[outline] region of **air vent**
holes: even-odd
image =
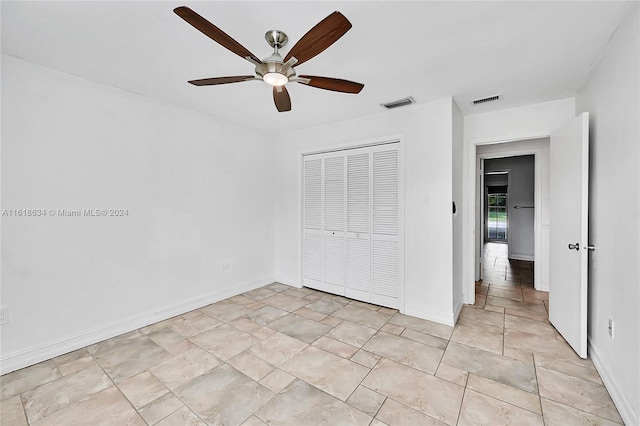
[[[497,101],[497,100],[501,99],[501,95],[499,94],[497,95],[496,95],[479,99],[478,99],[471,101],[472,106],[473,105],[477,105],[489,102]]]
[[[391,109],[401,107],[412,104],[417,102],[411,97],[406,98],[395,101],[387,103],[381,104],[384,108]]]

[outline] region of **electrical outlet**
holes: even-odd
[[[608,332],[611,338],[614,338],[614,321],[611,319],[609,319],[608,324]]]
[[[9,311],[8,306],[4,305],[0,307],[0,325],[3,325],[8,323],[9,321]]]

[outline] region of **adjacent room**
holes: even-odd
[[[0,425],[9,425],[499,425],[640,425],[640,10],[638,1],[338,1],[334,2],[220,1],[1,1],[1,118]]]

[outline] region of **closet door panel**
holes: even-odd
[[[303,237],[303,285],[316,289],[322,290],[323,274],[323,243],[322,239],[323,205],[323,175],[322,158],[319,154],[312,156],[308,156],[304,158],[303,208],[303,224],[304,228]]]
[[[399,218],[399,153],[396,146],[383,146],[373,148],[372,157],[372,294],[371,302],[393,307],[398,307],[399,289],[399,234],[398,230]]]
[[[344,153],[331,153],[325,155],[324,162],[324,290],[336,294],[345,295],[346,262],[345,235],[344,231],[345,225],[345,158]]]
[[[347,156],[347,260],[346,296],[369,302],[370,301],[371,283],[370,221],[370,193],[371,187],[370,182],[371,162],[369,149],[358,149],[350,151]]]

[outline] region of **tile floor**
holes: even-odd
[[[607,425],[623,423],[591,361],[579,359],[547,321],[546,294],[532,290],[531,263],[506,261],[500,247],[487,248],[485,281],[477,283],[477,305],[464,307],[455,328],[403,315],[391,310],[308,289],[297,289],[275,283],[1,377],[1,425],[219,425],[455,425]]]

